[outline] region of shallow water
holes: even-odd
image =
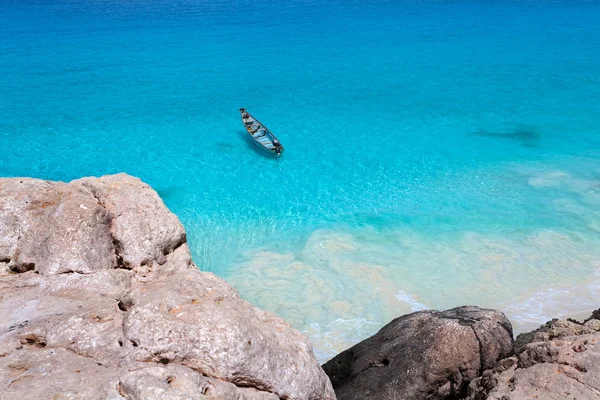
[[[413,310],[471,304],[501,308],[520,332],[552,317],[596,308],[600,288],[600,3],[594,1],[328,1],[324,2],[170,1],[1,1],[0,7],[0,175],[64,180],[124,171],[148,181],[185,224],[196,264],[227,279],[251,302],[278,314],[310,336],[321,361],[367,336],[394,317]],[[287,149],[279,160],[263,155],[245,139],[236,109],[243,105],[274,131]]]

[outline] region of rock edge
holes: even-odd
[[[97,178],[84,178],[67,183],[21,178],[0,180],[0,398],[41,399],[59,394],[67,399],[335,399],[331,384],[315,359],[308,339],[278,317],[252,306],[224,281],[210,273],[200,271],[192,262],[183,227],[175,215],[168,210],[155,191],[138,179],[122,174]]]

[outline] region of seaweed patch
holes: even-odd
[[[490,131],[483,128],[471,133],[472,135],[502,139],[505,139],[517,141],[524,147],[538,147],[541,136],[535,128],[529,127],[520,127],[505,131]]]

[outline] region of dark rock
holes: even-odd
[[[500,360],[511,355],[513,346],[512,327],[506,317],[498,311],[468,306],[444,311],[425,311],[406,315],[396,319],[381,329],[378,333],[338,355],[322,366],[331,380],[339,400],[390,399],[443,399],[456,398],[465,394],[469,383],[486,369],[491,368]]]

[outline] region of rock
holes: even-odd
[[[3,332],[0,350],[46,348],[62,348],[91,359],[99,365],[110,366],[117,366],[121,358],[125,356],[127,350],[124,346],[123,323],[123,312],[118,312],[117,300],[97,295],[87,295],[83,297],[77,297],[74,292],[65,292],[60,295],[48,295],[36,293],[37,288],[28,288],[13,292],[16,296],[5,297],[2,302],[3,308],[13,310],[4,321],[12,321],[10,326],[6,327],[6,323],[2,324]],[[24,307],[15,306],[21,302]],[[28,302],[22,303],[25,298]]]
[[[166,261],[165,256],[186,242],[185,230],[179,222],[178,218],[165,207],[158,195],[151,187],[137,179],[124,174],[119,174],[97,178],[85,178],[72,182],[72,186],[85,188],[89,189],[99,203],[112,217],[112,235],[120,261],[127,267],[138,267],[152,261],[162,264]]]
[[[583,322],[586,323],[589,321],[594,320],[600,320],[600,309],[595,309],[597,310],[592,311],[592,313],[590,317]]]
[[[111,216],[91,195],[89,190],[62,183],[54,183],[31,179],[1,179],[0,184],[0,261],[7,262],[10,269],[17,272],[32,270],[44,275],[58,274],[68,272],[87,273],[116,267],[116,262],[114,246],[110,231],[111,227]]]
[[[519,353],[523,351],[528,343],[558,339],[570,336],[594,333],[595,332],[600,330],[597,324],[598,320],[590,319],[583,323],[568,319],[567,320],[553,319],[534,331],[518,335],[515,341],[515,352]]]
[[[314,362],[311,346],[300,333],[292,330],[280,318],[256,308],[241,299],[234,291],[215,276],[195,269],[151,283],[130,293],[129,301],[131,305],[123,325],[126,338],[137,346],[129,356],[138,361],[152,361],[162,363],[177,363],[190,367],[206,376],[219,377],[240,386],[249,386],[275,393],[282,397],[297,398],[319,398],[320,394],[326,392],[328,382],[324,381],[312,393],[306,391],[306,378],[318,383],[323,370]]]
[[[483,376],[470,384],[468,400],[522,400],[534,398],[551,400],[576,399],[600,399],[600,332],[596,328],[600,326],[600,321],[594,318],[600,314],[594,312],[593,317],[582,323],[572,320],[552,320],[534,331],[518,336],[515,346],[518,351],[517,356],[500,362],[511,365],[507,368],[498,367],[484,372]]]
[[[437,399],[456,398],[465,392],[470,381],[478,377],[483,370],[494,366],[499,360],[510,355],[513,347],[512,328],[506,317],[497,311],[468,306],[445,311],[425,311],[409,314],[396,319],[384,327],[376,334],[335,357],[323,366],[331,380],[339,400],[386,399]]]
[[[17,351],[13,351],[0,357],[0,399],[90,399],[123,400],[118,391],[118,371],[101,366],[89,358],[80,356],[68,350],[60,348],[36,348],[28,349],[24,348]]]
[[[277,317],[250,305],[222,280],[212,274],[200,271],[192,262],[183,227],[151,188],[137,179],[121,174],[114,176],[81,179],[68,184],[30,179],[0,179],[0,389],[0,398],[41,399],[54,397],[85,399],[335,399],[331,383],[316,361],[307,338]]]
[[[239,388],[233,384],[216,379],[205,377],[188,368],[178,365],[148,365],[144,363],[130,367],[129,371],[122,373],[119,388],[122,395],[131,400],[159,399],[164,400],[199,400],[228,399],[251,400],[279,400],[278,396],[272,393],[261,391],[251,388]]]

